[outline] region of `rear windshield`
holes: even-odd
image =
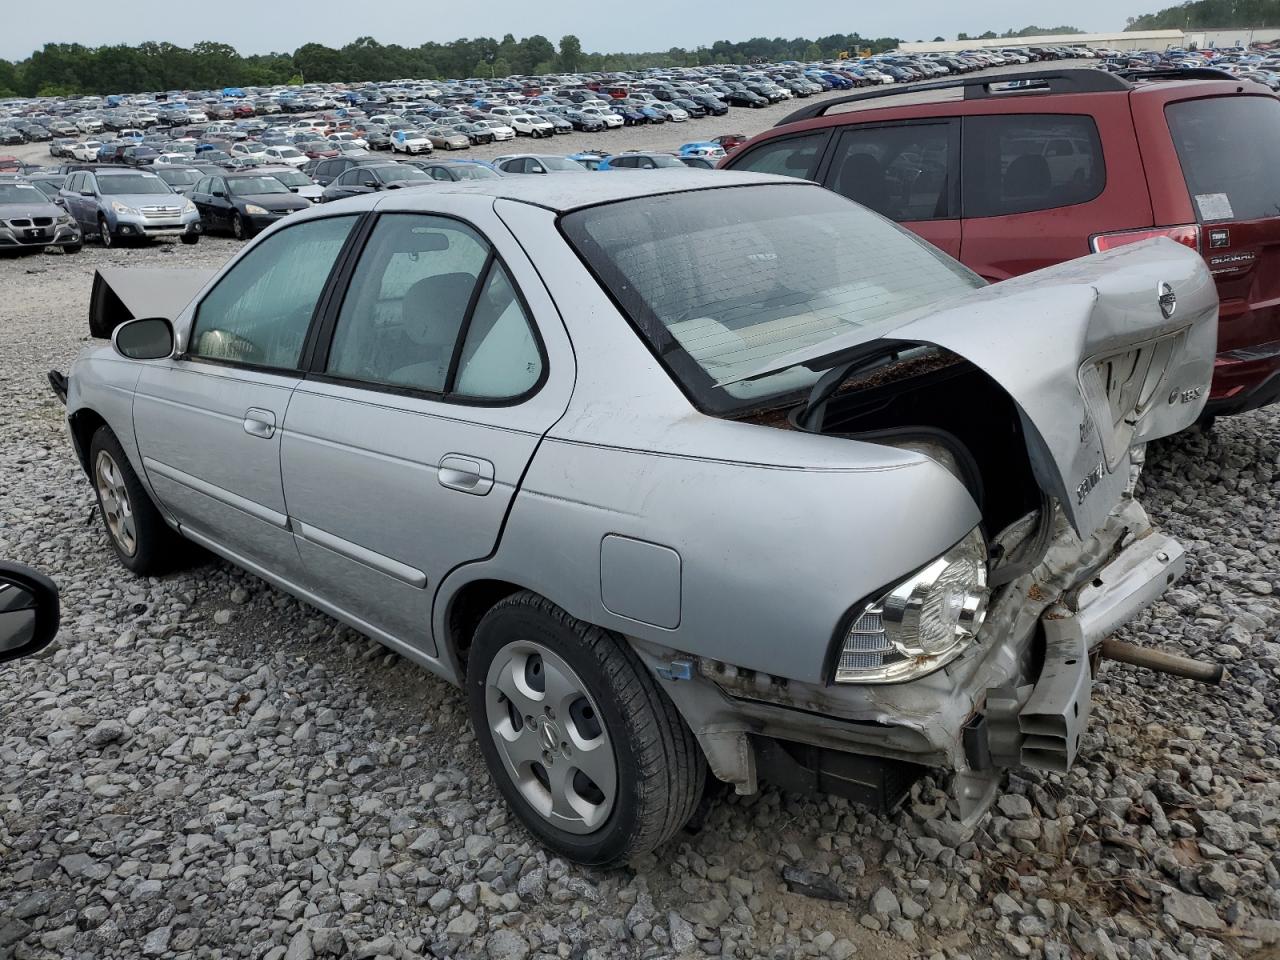
[[[1273,97],[1231,96],[1176,102],[1167,105],[1166,116],[1196,214],[1199,221],[1246,220],[1280,216],[1280,101]]]
[[[816,186],[780,184],[703,190],[638,198],[579,210],[562,218],[562,230],[654,351],[700,407],[713,413],[739,409],[761,399],[812,387],[821,373],[796,365],[769,366],[794,351],[805,350],[818,357],[825,341],[858,330],[869,340],[889,333],[898,314],[982,287],[983,280],[915,236],[862,207]]]

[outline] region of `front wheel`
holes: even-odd
[[[110,248],[113,244],[113,237],[108,223],[105,217],[99,217],[98,226],[98,234],[100,242],[104,248]]]
[[[185,562],[192,552],[188,543],[165,522],[132,467],[118,440],[109,427],[102,426],[93,434],[89,454],[90,476],[108,539],[120,562],[131,571],[141,576],[154,575],[170,571]]]
[[[575,862],[600,866],[616,866],[663,843],[687,822],[701,797],[707,769],[694,735],[631,647],[618,635],[574,619],[551,602],[531,592],[519,592],[500,602],[484,616],[477,628],[467,668],[468,701],[473,725],[492,777],[527,829],[543,844]]]
[[[242,216],[238,212],[233,215],[231,225],[233,237],[237,240],[243,241],[247,239],[248,235],[247,228]]]

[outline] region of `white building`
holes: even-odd
[[[1188,36],[1181,30],[1153,30],[1107,33],[1050,35],[1013,38],[975,39],[956,41],[901,43],[901,52],[912,54],[935,53],[950,53],[973,49],[1036,46],[1087,46],[1126,51],[1133,50],[1153,50],[1158,51],[1185,46]]]
[[[1246,47],[1255,42],[1273,43],[1280,40],[1280,27],[1260,28],[1216,28],[1190,29],[1186,31],[1186,42],[1189,46],[1193,44],[1199,49],[1219,48],[1241,46]]]

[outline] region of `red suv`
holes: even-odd
[[[951,80],[849,95],[804,107],[725,158],[720,167],[811,178],[909,228],[993,282],[1080,256],[1156,236],[1167,236],[1203,253],[1216,279],[1221,303],[1218,351],[1207,416],[1237,413],[1280,400],[1280,100],[1263,86],[1216,71],[1174,71],[1124,77],[1094,69],[1064,69]],[[962,99],[909,103],[904,95],[936,90],[963,91]]]

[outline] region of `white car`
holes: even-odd
[[[254,141],[246,141],[233,144],[228,152],[233,156],[252,156],[261,157],[265,155],[267,148],[264,144]]]
[[[604,123],[606,130],[624,126],[624,119],[616,113],[599,106],[584,106],[579,109],[581,113],[599,120]],[[688,119],[688,115],[683,111],[679,111],[683,119]],[[679,108],[671,108],[674,110]]]
[[[74,121],[76,128],[86,134],[101,132],[103,129],[103,125],[101,121],[90,117],[83,117]]]
[[[170,152],[157,155],[152,161],[152,166],[182,165],[186,165],[195,161],[193,155],[177,152]]]
[[[72,156],[77,160],[84,162],[89,162],[96,161],[99,148],[102,146],[102,141],[90,140],[71,145],[68,149]]]
[[[368,142],[363,138],[355,134],[348,131],[341,131],[335,133],[329,134],[326,139],[336,143],[348,143],[360,148],[368,148]]]
[[[554,125],[542,118],[526,113],[501,114],[495,113],[490,115],[496,122],[510,126],[519,135],[535,137],[550,137],[554,135]]]
[[[208,116],[203,110],[188,108],[187,123],[197,124],[208,122]]]
[[[489,119],[483,119],[474,122],[476,126],[482,127],[492,132],[494,137],[494,142],[500,142],[514,140],[516,136],[515,130],[504,121]]]
[[[414,129],[396,129],[390,135],[392,152],[401,152],[410,154],[431,153],[433,149],[433,145],[429,137],[422,131]]]
[[[261,156],[266,160],[285,164],[297,168],[304,166],[308,161],[306,155],[292,146],[282,145],[267,148]]]

